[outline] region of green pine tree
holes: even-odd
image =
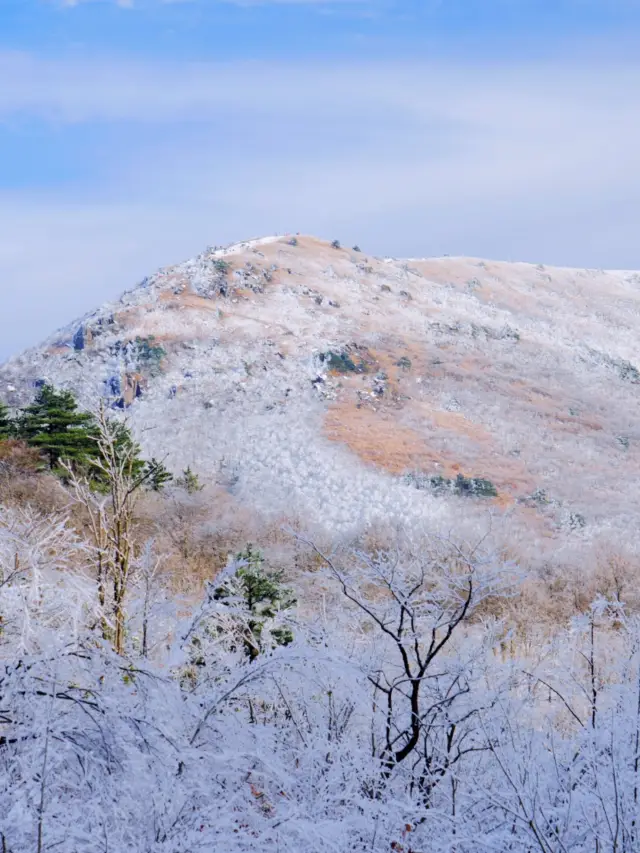
[[[148,488],[153,491],[158,492],[162,490],[167,483],[173,480],[173,474],[166,468],[162,462],[152,457],[152,459],[144,462],[146,479],[145,482]]]
[[[182,476],[176,480],[176,485],[179,487],[184,489],[190,495],[194,494],[203,490],[204,486],[200,484],[198,475],[192,471],[190,467],[183,470]]]
[[[141,457],[141,447],[134,439],[127,425],[120,422],[110,421],[108,425],[114,444],[116,457],[127,478],[136,489],[143,486],[147,489],[154,491],[160,491],[174,477],[161,462],[155,459],[145,460]],[[108,491],[110,484],[103,470],[97,465],[90,465],[90,475],[94,488],[100,491]],[[94,457],[97,455],[94,447]]]
[[[8,408],[1,400],[0,403],[0,440],[5,440],[13,436],[13,423],[10,416]]]
[[[260,551],[255,551],[250,542],[244,551],[236,555],[236,559],[244,564],[236,572],[234,578],[214,591],[214,598],[223,601],[228,598],[238,597],[242,599],[249,616],[247,623],[249,634],[244,641],[245,654],[253,661],[264,649],[262,635],[266,621],[275,617],[277,612],[288,610],[295,606],[296,600],[291,590],[282,584],[283,575],[282,571],[265,571],[263,567],[264,559]],[[293,633],[288,626],[271,629],[271,636],[276,645],[289,645],[293,640]]]
[[[56,390],[53,386],[45,384],[38,391],[33,403],[22,411],[14,425],[9,421],[9,435],[14,435],[39,451],[44,458],[49,469],[60,475],[65,475],[60,462],[67,461],[83,472],[97,491],[108,491],[108,477],[98,463],[100,459],[100,446],[98,425],[94,414],[79,411],[73,392]],[[155,459],[145,460],[141,457],[141,447],[134,440],[126,424],[110,421],[109,427],[123,472],[136,488],[143,487],[158,492],[174,477],[161,462]],[[0,437],[2,437],[2,413],[0,409]]]
[[[32,404],[23,409],[16,425],[17,437],[21,438],[30,446],[38,449],[45,459],[49,468],[54,471],[60,471],[60,460],[67,460],[74,464],[83,465],[96,455],[97,450],[96,443],[95,419],[90,413],[79,411],[76,400],[70,391],[58,391],[52,386],[45,383],[38,391]]]

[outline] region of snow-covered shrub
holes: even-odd
[[[584,617],[530,656],[514,647],[511,658],[499,654],[506,627],[481,621],[482,603],[514,593],[515,568],[476,546],[403,541],[390,553],[317,552],[326,569],[315,581],[332,588],[332,610],[322,607],[294,625],[296,635],[288,645],[263,644],[263,652],[252,658],[222,630],[202,631],[204,624],[232,625],[251,613],[214,592],[238,579],[238,563],[210,585],[200,605],[190,614],[186,602],[174,608],[162,593],[146,610],[147,583],[133,586],[132,620],[144,613],[156,623],[152,654],[130,643],[126,655],[116,655],[101,637],[94,604],[95,590],[83,574],[83,545],[64,522],[2,508],[0,512],[0,608],[4,628],[0,644],[0,849],[9,853],[54,849],[66,853],[193,853],[303,850],[307,853],[386,853],[390,850],[472,853],[635,851],[638,846],[640,627],[620,602],[597,601]],[[185,679],[197,633],[206,634],[207,665],[197,679]],[[147,544],[138,576],[155,583],[159,564],[152,542]]]
[[[435,494],[449,493],[459,496],[488,497],[495,497],[498,493],[493,483],[486,478],[469,478],[459,473],[455,479],[446,478],[441,475],[430,475],[417,471],[407,473],[404,478],[405,482],[419,490],[431,489]]]

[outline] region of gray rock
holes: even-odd
[[[73,346],[76,351],[80,351],[84,350],[85,346],[85,340],[84,327],[80,326],[75,333],[73,337]]]

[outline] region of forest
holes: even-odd
[[[122,411],[82,411],[71,393],[43,383],[31,404],[16,412],[0,406],[0,850],[4,853],[240,853],[246,851],[324,853],[629,853],[640,849],[640,623],[627,568],[610,561],[605,584],[588,584],[554,615],[540,613],[548,594],[488,532],[471,541],[392,525],[347,538],[315,532],[299,522],[296,512],[267,525],[243,513],[216,525],[210,512],[220,493],[194,470],[169,471],[163,459],[146,458]]]

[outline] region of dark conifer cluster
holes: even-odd
[[[0,402],[0,441],[12,440],[21,442],[38,451],[41,459],[41,469],[65,477],[64,463],[89,474],[96,488],[100,488],[102,478],[100,462],[102,453],[96,419],[92,413],[81,410],[72,392],[67,390],[59,390],[49,384],[43,384],[38,390],[32,403],[12,416],[6,405]],[[131,473],[153,490],[159,490],[173,477],[162,463],[154,459],[147,461],[141,458],[141,448],[134,440],[125,423],[115,423],[111,426],[114,431],[115,446],[129,462],[133,469]]]

